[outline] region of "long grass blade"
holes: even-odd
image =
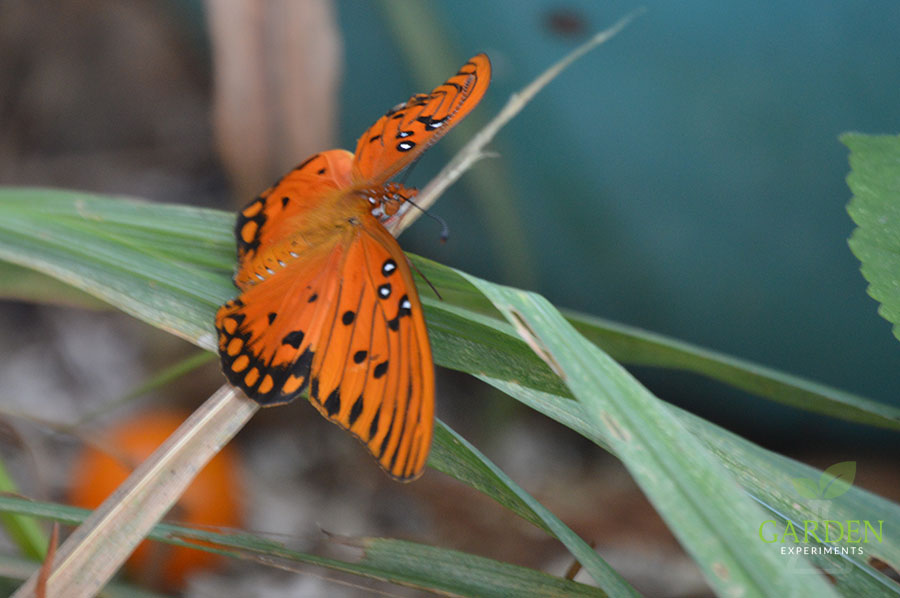
[[[564,381],[576,399],[586,423],[620,458],[682,544],[698,563],[707,580],[720,595],[764,596],[771,595],[822,597],[837,595],[822,577],[799,578],[791,573],[784,560],[762,542],[756,541],[756,522],[764,521],[766,515],[741,489],[716,456],[672,416],[668,408],[645,389],[620,366],[571,327],[557,310],[538,295],[489,283],[467,276],[504,314],[523,339]]]

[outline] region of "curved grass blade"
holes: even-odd
[[[672,415],[716,456],[751,497],[771,514],[784,520],[792,520],[798,529],[804,529],[803,521],[839,520],[900,521],[900,506],[854,486],[838,500],[826,503],[805,501],[794,491],[793,480],[801,477],[818,479],[822,472],[811,467],[766,450],[697,416],[670,405]],[[818,570],[826,571],[842,585],[857,589],[848,596],[899,596],[900,588],[869,566],[868,558],[875,557],[900,569],[900,544],[895,537],[887,537],[884,541],[866,545],[867,555],[839,555],[820,557],[813,555]],[[482,380],[582,435],[615,454],[614,448],[607,443],[604,437],[588,424],[588,419],[578,403],[568,398],[539,391],[509,381],[480,376]],[[776,543],[772,549],[778,551],[781,545]],[[761,526],[765,518],[755,522]]]
[[[335,538],[339,542],[361,549],[363,558],[355,562],[324,557],[287,548],[282,544],[261,536],[245,533],[226,533],[184,527],[168,523],[154,525],[147,535],[149,539],[238,558],[251,558],[263,564],[289,570],[298,570],[297,564],[311,565],[422,589],[440,595],[481,597],[504,596],[541,597],[602,597],[607,595],[599,589],[537,571],[465,553],[408,542],[379,538]],[[90,511],[68,506],[0,496],[0,510],[25,516],[40,517],[76,526],[90,516]]]
[[[610,596],[639,596],[636,590],[602,559],[591,547],[547,509],[514,482],[494,464],[464,439],[442,422],[438,422],[435,438],[435,449],[429,460],[429,465],[484,493],[560,540],[597,583]]]
[[[894,430],[900,430],[900,409],[751,362],[726,355],[661,335],[599,318],[569,311],[563,312],[567,320],[582,334],[617,360],[627,364],[678,369],[700,374],[773,401],[829,416]],[[456,271],[420,257],[414,257],[413,261],[441,292],[442,301],[427,288],[420,289],[429,317],[429,326],[434,328],[436,354],[441,352],[440,342],[450,343],[454,355],[441,356],[442,365],[469,372],[519,380],[529,386],[565,396],[570,394],[550,369],[523,343],[496,336],[498,331],[514,338],[513,329],[484,297]],[[490,358],[502,352],[509,353],[514,359]],[[461,344],[472,350],[461,354],[456,350]]]
[[[668,407],[651,394],[606,354],[579,334],[552,305],[538,295],[494,284],[466,275],[504,314],[530,346],[561,376],[575,397],[587,424],[622,461],[685,548],[693,557],[716,592],[721,595],[765,596],[774,593],[779,595],[821,597],[837,595],[821,577],[799,578],[786,569],[784,560],[755,540],[755,527],[751,522],[764,520],[764,512],[744,494],[718,458],[671,415]]]
[[[610,354],[616,360],[627,364],[684,370],[702,375],[775,402],[840,419],[900,431],[900,409],[755,363],[730,356],[658,334],[587,315],[570,312],[563,312],[567,319],[580,333]]]
[[[542,597],[583,596],[600,597],[608,596],[602,590],[565,579],[554,577],[536,570],[500,562],[471,554],[397,540],[377,538],[364,538],[354,543],[365,551],[365,556],[361,563],[404,578],[405,584],[424,589],[436,590],[442,594],[453,596],[470,596],[475,598]]]

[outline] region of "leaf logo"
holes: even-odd
[[[845,461],[833,465],[824,471],[817,481],[809,478],[793,478],[792,482],[797,493],[801,496],[808,499],[831,499],[841,496],[849,490],[855,477],[856,461]]]

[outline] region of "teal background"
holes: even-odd
[[[849,200],[847,150],[836,138],[844,131],[900,132],[900,51],[900,6],[895,2],[589,2],[477,2],[473,0],[426,3],[459,64],[476,51],[488,51],[494,65],[493,85],[473,118],[492,117],[510,95],[583,40],[640,5],[648,10],[619,36],[573,65],[502,131],[492,146],[502,157],[476,166],[510,178],[514,211],[506,221],[523,233],[528,249],[518,257],[527,267],[523,276],[497,256],[495,231],[485,224],[483,203],[494,198],[477,196],[462,182],[433,209],[451,224],[451,242],[440,247],[437,226],[422,219],[402,240],[408,249],[496,281],[534,288],[556,304],[659,332],[887,402],[900,405],[900,346],[877,310],[846,241],[854,226],[844,208]],[[337,2],[345,47],[342,142],[346,148],[384,109],[441,81],[417,82],[408,75],[408,53],[379,3]],[[691,377],[641,372],[659,394],[689,401],[701,397],[729,412],[740,394]],[[446,155],[430,155],[410,174],[410,183],[423,184]],[[581,32],[559,33],[548,26],[549,16],[562,10]]]

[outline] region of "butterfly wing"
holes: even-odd
[[[423,471],[432,440],[434,413],[434,380],[433,361],[422,309],[407,260],[396,241],[372,215],[365,214],[356,235],[347,250],[335,303],[337,308],[321,332],[313,361],[309,396],[311,401],[325,417],[346,429],[362,441],[390,475],[400,480],[415,479]]]
[[[359,438],[390,475],[405,482],[419,476],[424,468],[432,438],[434,411],[434,382],[433,363],[422,310],[407,261],[396,241],[371,214],[366,213],[329,244],[321,243],[309,247],[274,275],[246,289],[242,295],[220,307],[216,320],[223,368],[228,380],[264,406],[294,401],[309,386],[309,400],[326,417]]]
[[[479,102],[488,88],[491,74],[490,62],[486,54],[478,54],[472,58],[452,77],[428,94],[416,94],[406,102],[390,110],[359,138],[355,151],[356,165],[354,176],[357,183],[381,184],[388,180],[418,157],[472,110]]]
[[[342,190],[349,188],[350,184],[353,155],[344,150],[329,150],[312,156],[288,173],[238,213],[235,230],[237,241],[239,267],[234,279],[237,286],[243,289],[266,278],[283,267],[284,259],[300,243],[306,246],[321,242],[327,243],[332,231],[322,224],[333,214],[333,206]]]
[[[240,388],[250,397],[265,406],[290,402],[302,394],[309,384],[312,359],[324,326],[336,309],[335,302],[340,284],[339,271],[346,245],[338,240],[329,246],[321,246],[301,254],[278,273],[248,288],[238,297],[225,303],[217,312],[215,325],[218,333],[219,351],[224,372],[230,383]]]

